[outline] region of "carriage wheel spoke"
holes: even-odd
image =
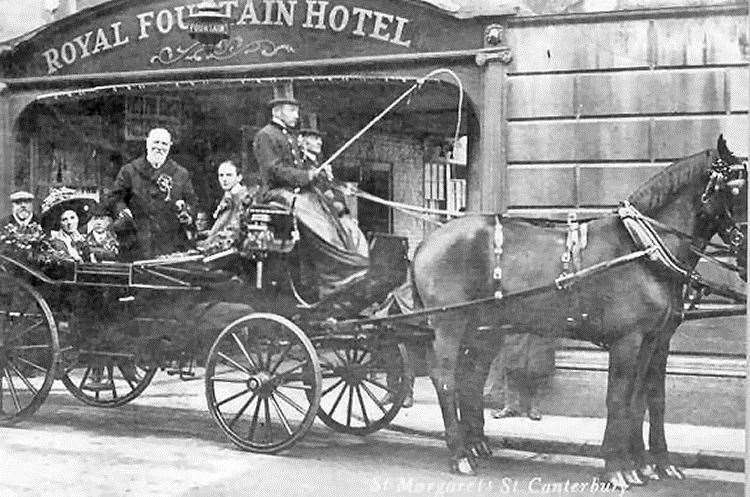
[[[303,408],[292,399],[285,394],[277,390],[276,390],[275,394],[279,396],[283,400],[304,416],[306,414],[306,410]]]
[[[232,419],[228,424],[229,428],[233,427],[234,423],[243,415],[245,411],[250,405],[255,398],[257,398],[257,393],[253,393],[253,394],[237,413],[235,415]]]
[[[248,435],[249,440],[254,440],[255,436],[255,432],[257,425],[258,417],[261,404],[261,400],[259,397],[258,399],[252,420],[251,419],[251,424],[249,428]]]
[[[281,373],[276,374],[277,379],[278,378],[284,378],[288,375],[292,373],[302,367],[308,364],[308,360],[305,360],[300,362],[295,366]]]
[[[333,351],[337,358],[341,361],[341,365],[345,366],[349,364],[348,358],[347,357],[343,357],[340,355],[340,351],[339,351],[335,349]]]
[[[45,373],[49,370],[48,369],[41,366],[26,359],[21,357],[17,357],[18,361],[39,371]]]
[[[374,395],[370,389],[366,384],[362,383],[361,386],[364,390],[365,392],[370,398],[380,409],[383,413],[383,414],[387,414],[387,409],[386,409],[384,404]]]
[[[264,398],[263,400],[265,413],[265,417],[267,433],[268,438],[267,439],[268,443],[273,441],[273,431],[272,427],[271,414],[268,399]]]
[[[276,412],[289,436],[293,436],[293,430],[292,430],[286,417],[280,407],[278,403],[273,394],[270,397],[270,399]]]
[[[11,376],[9,370],[6,368],[4,368],[4,372],[8,382],[9,392],[14,405],[19,413],[21,411],[20,400]]]
[[[333,390],[344,382],[344,380],[340,378],[338,381],[331,386],[325,389],[321,394],[321,398]]]
[[[369,426],[370,422],[367,413],[364,403],[360,387],[361,386],[357,385],[356,390],[359,402],[364,420],[365,426]]]
[[[255,363],[252,359],[247,351],[245,346],[237,335],[236,333],[232,333],[232,337],[238,346],[248,362],[253,369],[257,371],[258,369]]]
[[[328,369],[332,371],[335,369],[335,365],[334,365],[328,361],[329,360],[321,355],[319,357],[319,362],[322,368],[324,368]]]
[[[122,364],[118,362],[117,366],[123,377],[130,387],[131,390],[135,390],[136,386],[137,388],[137,383],[134,384],[132,380],[124,370]]]
[[[84,385],[90,374],[92,370],[91,366],[88,366],[86,370],[83,375],[78,387],[80,391],[81,390],[82,390]]]
[[[376,386],[394,395],[397,393],[397,390],[394,390],[383,384],[370,378],[363,378],[363,380]]]
[[[35,397],[38,392],[31,382],[29,381],[27,377],[23,375],[21,371],[14,364],[10,364],[10,366],[15,373],[32,393]]]
[[[236,399],[237,398],[247,393],[253,391],[249,388],[247,388],[235,394],[234,394],[227,398],[222,400],[222,401],[214,403],[214,404],[217,408],[226,403]],[[253,394],[254,397],[257,394]]]
[[[249,370],[245,367],[241,365],[233,359],[222,352],[218,352],[218,355],[237,369],[249,375],[252,375],[252,371]]]
[[[346,386],[342,388],[333,405],[328,414],[329,417],[332,417],[336,409],[346,390]]]
[[[279,367],[280,367],[293,345],[291,342],[285,346],[279,356],[279,358],[275,365],[269,369],[269,373],[274,374]]]
[[[304,385],[306,384],[301,385],[297,385],[283,384],[284,385],[279,385],[279,388],[284,387],[282,388],[286,388],[298,390],[309,391],[313,389],[314,388],[310,385]]]
[[[242,379],[230,378],[221,378],[213,377],[209,380],[215,383],[222,383],[247,384],[247,380]]]
[[[347,411],[347,424],[346,422],[347,427],[351,427],[351,422],[353,403],[353,399],[354,389],[350,384],[349,386],[349,393]]]
[[[116,392],[116,387],[113,376],[113,366],[109,365],[108,367],[107,365],[107,375],[108,379],[112,386],[111,390],[113,399],[117,399],[118,397],[117,390]]]
[[[22,331],[20,333],[15,330],[10,330],[7,334],[7,336],[13,339],[18,339],[22,337],[31,331],[35,329],[44,324],[45,321],[43,319],[27,327]]]

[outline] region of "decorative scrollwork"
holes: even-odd
[[[276,45],[272,40],[256,40],[245,43],[242,37],[237,36],[227,40],[222,40],[211,50],[207,50],[205,45],[199,42],[194,43],[185,48],[179,45],[175,48],[168,46],[161,48],[158,53],[149,60],[151,64],[171,65],[179,61],[184,60],[189,62],[198,63],[210,60],[227,60],[240,55],[247,55],[255,53],[263,57],[272,57],[281,52],[295,53],[295,48],[288,44]]]

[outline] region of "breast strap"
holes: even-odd
[[[633,206],[625,200],[617,212],[623,224],[633,240],[637,248],[642,250],[649,249],[655,249],[650,252],[649,258],[653,261],[658,262],[671,271],[678,274],[683,277],[689,277],[692,272],[684,267],[682,264],[671,252],[646,218]]]

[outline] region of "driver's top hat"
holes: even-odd
[[[300,102],[294,97],[294,93],[293,86],[291,81],[285,81],[273,85],[273,98],[268,101],[268,106],[271,107],[282,104],[291,104],[299,106]]]
[[[315,135],[321,137],[325,134],[318,128],[318,115],[315,113],[308,113],[300,116],[300,127],[299,134],[304,135]]]

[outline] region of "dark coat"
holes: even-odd
[[[296,135],[277,123],[271,122],[259,130],[256,134],[253,141],[253,151],[259,166],[262,187],[264,192],[276,188],[301,188],[307,186],[310,182],[307,167],[301,159],[301,154],[296,142]]]
[[[169,158],[159,169],[153,168],[143,156],[121,167],[115,181],[111,192],[104,204],[115,216],[126,208],[130,208],[135,226],[135,243],[131,240],[121,240],[123,251],[127,251],[129,256],[137,258],[146,258],[161,254],[185,250],[190,247],[185,231],[177,218],[178,210],[176,204],[177,200],[183,200],[191,211],[197,203],[197,199],[188,171]]]
[[[11,214],[1,219],[0,222],[0,228],[2,228],[10,224],[18,225],[18,224],[15,218],[12,214]],[[35,223],[39,224],[40,222],[36,215],[37,214],[32,214],[32,217],[30,223]]]
[[[504,369],[510,376],[534,379],[553,375],[555,371],[555,357],[556,339],[552,337],[546,337],[530,334],[509,334],[503,337],[503,345],[502,349]]]

